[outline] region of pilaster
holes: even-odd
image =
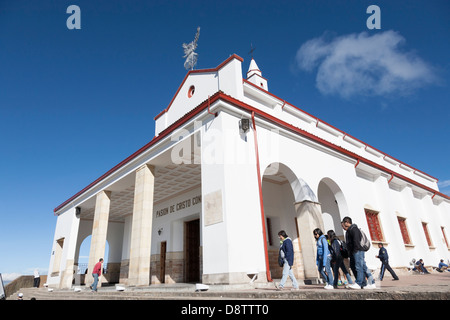
[[[93,283],[92,272],[96,263],[98,262],[100,258],[104,258],[106,244],[106,240],[110,207],[111,191],[102,191],[97,194],[96,199],[95,211],[93,225],[91,243],[89,256],[88,271],[87,276],[85,280],[86,286],[88,286]],[[102,286],[101,285],[101,281],[99,277],[98,287]]]
[[[150,284],[150,268],[151,250],[152,228],[153,206],[154,192],[155,168],[150,165],[145,165],[136,170],[136,175],[134,201],[131,236],[130,253],[129,268],[128,285],[133,286],[146,286]]]

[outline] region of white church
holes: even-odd
[[[57,221],[49,265],[48,286],[58,288],[69,288],[77,284],[89,285],[94,280],[90,274],[99,258],[106,259],[102,281],[130,286],[146,286],[163,283],[235,284],[254,282],[265,283],[281,278],[281,269],[277,263],[279,244],[277,232],[284,229],[293,240],[295,255],[294,273],[298,279],[319,279],[315,262],[316,246],[312,231],[319,226],[324,232],[333,229],[342,239],[345,235],[339,222],[347,215],[370,236],[373,245],[365,255],[368,266],[379,266],[377,243],[383,243],[389,252],[391,266],[398,271],[405,270],[412,259],[423,259],[426,265],[436,266],[440,259],[450,259],[450,197],[440,192],[435,178],[381,151],[290,104],[269,90],[267,81],[253,58],[243,78],[241,57],[233,55],[214,68],[188,71],[168,106],[155,117],[155,136],[151,141],[54,209]],[[90,236],[89,261],[86,272],[80,272],[79,258],[81,244]]]

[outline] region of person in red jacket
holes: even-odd
[[[89,287],[92,289],[92,292],[97,292],[97,290],[98,278],[100,277],[102,269],[103,258],[100,258],[98,263],[96,263],[93,270],[92,275],[94,278],[94,280],[93,284]]]

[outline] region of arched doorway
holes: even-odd
[[[269,165],[264,172],[262,184],[264,211],[266,220],[269,263],[272,278],[280,278],[282,270],[278,265],[277,261],[279,246],[279,242],[277,234],[281,230],[285,230],[292,240],[294,247],[294,274],[299,279],[309,279],[318,277],[317,269],[315,263],[315,255],[316,247],[312,232],[315,228],[319,227],[323,229],[323,224],[320,205],[316,196],[307,183],[302,179],[297,177],[289,167],[282,163],[277,162]]]
[[[88,270],[89,256],[91,245],[91,240],[92,236],[88,235],[82,240],[77,252],[76,259],[74,274],[74,278],[73,283],[75,285],[85,285],[85,277],[91,277],[92,270]],[[109,245],[108,241],[106,241],[104,258],[103,267],[103,281],[108,282],[108,278],[104,279],[108,273],[108,269]]]
[[[348,209],[346,200],[341,190],[334,180],[327,178],[323,178],[320,182],[318,186],[318,199],[322,209],[322,216],[324,224],[324,232],[327,232],[329,230],[334,230],[336,234],[340,239],[344,240],[344,233],[340,223],[343,217],[348,215]]]

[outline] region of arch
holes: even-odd
[[[264,210],[267,224],[267,233],[272,239],[268,238],[269,263],[270,269],[274,278],[281,277],[281,270],[278,266],[276,261],[278,254],[278,249],[279,245],[277,236],[278,230],[285,230],[293,241],[294,247],[294,273],[298,279],[313,278],[317,278],[318,274],[315,262],[315,256],[316,246],[312,231],[318,227],[323,228],[323,224],[320,206],[316,195],[305,181],[297,176],[287,165],[279,162],[275,162],[267,166],[264,172],[262,185]],[[276,239],[275,245],[273,245],[273,239]]]
[[[74,282],[75,285],[80,285],[84,284],[85,276],[89,276],[91,273],[88,269],[87,271],[88,266],[92,235],[90,234],[84,237],[79,243],[76,253],[75,259]],[[105,271],[108,267],[108,259],[110,251],[109,244],[108,240],[106,240],[105,249],[103,268]]]
[[[321,205],[325,232],[331,229],[334,230],[337,236],[343,239],[344,233],[340,223],[342,220],[342,218],[349,215],[348,205],[344,195],[342,191],[336,182],[330,178],[326,177],[319,182],[317,194],[318,195],[318,199]]]
[[[293,171],[289,167],[282,163],[278,162],[274,162],[269,165],[264,172],[264,176],[278,176],[282,175],[286,178],[290,185],[293,193],[295,202],[309,201],[314,202],[318,202],[318,199],[316,195],[306,182],[302,179],[297,177]]]

